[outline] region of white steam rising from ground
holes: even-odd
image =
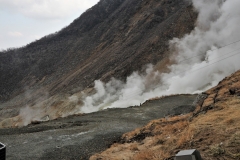
[[[240,0],[192,0],[195,8],[199,13],[197,25],[193,31],[189,34],[180,39],[176,38],[170,41],[170,49],[173,54],[172,59],[175,63],[169,67],[170,71],[169,73],[161,73],[155,70],[152,64],[148,66],[145,73],[141,74],[135,72],[127,78],[126,83],[120,81],[113,78],[111,81],[105,84],[100,81],[95,81],[96,94],[84,98],[84,105],[79,112],[84,113],[94,112],[102,109],[111,108],[122,108],[135,105],[139,105],[147,99],[164,95],[183,93],[195,93],[203,91],[214,86],[225,77],[234,72],[240,69],[240,33],[239,29],[240,21]]]
[[[96,93],[90,96],[86,95],[84,98],[84,93],[77,93],[71,96],[63,96],[59,95],[51,97],[44,96],[40,103],[36,102],[35,106],[28,106],[20,110],[20,114],[18,116],[6,119],[0,122],[0,127],[17,126],[23,126],[36,121],[45,121],[80,113],[86,113],[95,112],[103,109],[112,108],[123,108],[131,106],[138,105],[151,98],[158,97],[165,95],[187,93],[198,93],[216,85],[223,78],[240,69],[240,33],[239,29],[240,21],[240,0],[192,0],[195,8],[199,13],[197,24],[194,30],[189,34],[180,39],[176,38],[170,41],[170,50],[172,54],[171,60],[174,62],[169,68],[169,73],[163,73],[156,70],[153,65],[148,65],[144,73],[135,72],[127,78],[125,82],[112,78],[108,83],[104,83],[99,80],[95,81],[95,87]]]

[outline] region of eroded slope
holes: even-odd
[[[239,126],[240,122],[240,70],[220,82],[217,86],[205,92],[197,98],[197,109],[192,113],[179,116],[175,116],[152,121],[143,128],[139,128],[131,132],[124,134],[119,142],[114,144],[107,150],[90,158],[91,160],[102,159],[106,159],[144,160],[148,159],[151,160],[156,159],[160,160],[167,159],[172,160],[178,151],[186,149],[198,149],[204,159],[212,160],[221,159],[239,159],[240,157],[239,150],[240,152],[240,130]]]

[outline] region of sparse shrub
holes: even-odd
[[[238,145],[240,145],[240,132],[236,132],[238,133],[233,134],[229,141],[229,145],[228,143],[229,146],[237,144]]]
[[[222,145],[218,144],[216,145],[210,146],[210,154],[214,156],[217,156],[221,155],[225,153],[225,150]]]

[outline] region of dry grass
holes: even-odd
[[[120,157],[116,159],[146,160],[163,160],[175,155],[180,150],[184,149],[197,148],[201,153],[203,158],[208,159],[215,159],[218,157],[223,157],[226,159],[233,159],[240,158],[239,152],[240,148],[240,99],[235,97],[233,97],[222,103],[218,103],[216,108],[205,114],[200,115],[189,122],[190,114],[182,116],[171,117],[167,119],[161,119],[152,121],[143,128],[139,128],[122,136],[124,143],[122,144],[115,144],[109,149],[97,156],[90,158],[95,159],[101,155],[102,159],[114,159],[114,157]],[[137,141],[133,141],[135,136],[150,132],[153,135]],[[221,106],[221,110],[217,108]]]
[[[197,116],[191,116],[194,114],[190,114],[154,120],[147,124],[145,127],[136,129],[134,131],[123,134],[121,143],[114,144],[107,150],[99,154],[92,156],[90,160],[96,160],[97,158],[108,159],[140,160],[163,160],[173,156],[180,150],[194,148],[199,150],[203,158],[209,160],[224,159],[228,160],[233,159],[240,159],[240,90],[240,72],[236,72],[232,77],[225,78],[219,85],[207,91],[208,96],[202,105],[198,107],[194,113],[198,112]],[[237,92],[232,95],[229,91],[229,88],[233,88]]]
[[[169,154],[165,152],[166,153],[162,152],[158,152],[158,150],[148,149],[144,150],[143,151],[138,153],[134,155],[132,159],[135,160],[157,160],[163,157],[169,157]]]

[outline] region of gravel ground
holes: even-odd
[[[72,116],[43,123],[31,125],[17,129],[0,129],[0,142],[4,143],[7,147],[7,160],[43,160],[47,159],[56,160],[63,159],[61,160],[87,159],[95,153],[103,151],[111,145],[114,141],[118,141],[122,134],[147,124],[151,120],[164,117],[169,115],[173,115],[191,112],[196,108],[192,105],[197,95],[179,95],[174,96],[166,97],[162,99],[149,101],[138,107],[132,107],[121,109],[110,109],[80,116]]]

